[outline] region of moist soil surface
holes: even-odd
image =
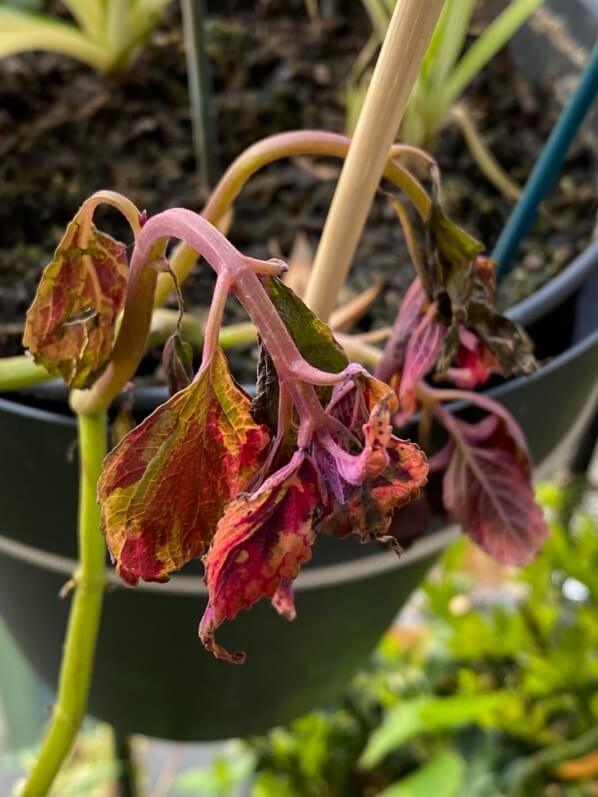
[[[124,193],[151,214],[173,205],[200,209],[203,198],[195,170],[180,20],[175,5],[132,66],[121,77],[104,77],[68,58],[46,53],[27,53],[0,62],[0,353],[19,354],[23,316],[33,296],[40,273],[80,203],[95,190],[108,187]],[[345,132],[345,86],[353,63],[371,29],[359,2],[339,2],[331,20],[310,21],[304,1],[248,3],[232,0],[209,4],[208,39],[213,71],[218,161],[223,167],[258,138],[289,128],[317,128]],[[253,177],[237,201],[229,236],[240,249],[256,257],[288,256],[299,230],[315,248],[338,174],[338,162],[307,163],[295,160],[274,164]],[[495,156],[515,181],[523,184],[561,109],[553,74],[533,85],[517,70],[507,50],[497,57],[466,93],[467,105]],[[590,240],[597,205],[592,183],[594,153],[591,143],[582,137],[571,149],[563,175],[547,201],[530,239],[524,245],[517,269],[501,288],[500,302],[507,305],[528,294],[566,265]],[[385,288],[358,325],[363,330],[390,324],[413,274],[394,212],[381,194],[377,199],[341,300],[347,300],[379,279]],[[456,127],[443,128],[433,149],[443,174],[445,203],[452,217],[491,248],[513,206],[481,176]],[[183,286],[187,310],[200,312],[209,302],[214,277],[203,263]],[[234,367],[240,379],[251,380],[254,354],[245,352],[234,357]],[[127,241],[128,231],[113,216],[99,217],[100,225]],[[227,320],[242,320],[242,310],[231,302]]]

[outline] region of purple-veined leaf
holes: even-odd
[[[512,432],[516,425],[512,418],[508,424],[504,417],[489,415],[477,424],[471,424],[453,417],[450,430],[455,446],[443,482],[443,498],[446,509],[471,537],[500,562],[512,565],[521,565],[530,561],[537,553],[548,532],[542,512],[535,502],[530,476],[530,467],[526,449],[521,446],[522,435]]]

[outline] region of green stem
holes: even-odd
[[[74,577],[76,591],[71,606],[60,673],[57,700],[41,750],[21,793],[22,797],[44,797],[48,792],[54,779],[70,750],[85,713],[93,666],[94,656],[99,627],[104,589],[106,581],[104,540],[100,532],[100,510],[96,498],[97,483],[106,451],[107,420],[105,411],[94,415],[78,415],[78,430],[80,473],[79,504],[79,568]]]
[[[6,391],[17,390],[25,387],[52,379],[54,375],[48,372],[45,367],[38,365],[28,356],[21,355],[12,357],[0,358],[0,391]]]
[[[165,308],[156,308],[153,312],[147,344],[147,349],[163,346],[167,340],[176,330],[179,317],[178,311]],[[240,322],[221,327],[219,335],[219,345],[224,349],[254,344],[257,338],[257,332],[252,322]],[[185,313],[182,317],[180,331],[181,337],[196,350],[201,350],[204,340],[204,331],[202,323],[193,315]]]

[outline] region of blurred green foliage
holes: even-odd
[[[240,778],[225,791],[203,789],[194,793],[220,796],[244,793],[256,797],[529,797],[590,797],[598,793],[598,517],[585,507],[570,515],[566,493],[550,485],[540,488],[540,498],[551,522],[552,535],[542,554],[530,567],[484,582],[467,563],[472,549],[465,540],[450,548],[423,588],[422,626],[407,645],[403,634],[390,634],[381,646],[371,671],[358,675],[339,707],[309,713],[288,726],[245,742]],[[251,759],[255,770],[249,791],[238,792],[241,782],[247,782]]]

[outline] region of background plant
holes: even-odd
[[[102,73],[115,72],[126,68],[156,24],[171,0],[61,0],[74,21],[69,22],[23,9],[0,6],[0,58],[32,50],[43,50],[63,54],[82,61]]]
[[[432,151],[441,127],[451,120],[459,125],[472,155],[487,178],[508,197],[517,198],[519,190],[502,169],[484,143],[466,106],[460,98],[471,83],[542,2],[542,0],[510,0],[508,7],[483,29],[465,53],[464,48],[471,29],[477,4],[476,0],[447,0],[420,68],[417,80],[407,106],[400,131],[400,140]],[[370,63],[388,27],[396,0],[362,0],[373,27],[373,34],[355,62],[347,90],[347,127],[353,130],[371,74]]]

